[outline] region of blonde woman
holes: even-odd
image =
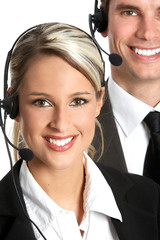
[[[137,240],[158,239],[159,224],[158,226],[159,187],[153,182],[142,177],[120,173],[116,170],[95,164],[87,154],[94,135],[96,118],[99,114],[103,101],[104,89],[100,86],[104,80],[103,62],[99,50],[90,36],[83,31],[75,27],[59,23],[50,23],[36,26],[21,37],[15,47],[11,59],[11,85],[9,92],[17,97],[18,110],[15,119],[15,143],[28,147],[34,154],[33,160],[28,162],[19,159],[12,170],[17,191],[14,186],[11,171],[6,175],[0,184],[0,239],[13,240],[30,240],[35,239],[60,240],[79,239],[91,240],[95,239],[106,240],[120,239],[127,240],[132,239]]]

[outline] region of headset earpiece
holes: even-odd
[[[15,119],[17,117],[19,110],[18,95],[14,95],[14,93],[12,90],[11,94],[10,92],[6,98],[4,98],[3,103],[3,107],[7,113],[10,117],[11,119]]]
[[[112,53],[110,54],[105,51],[98,43],[95,37],[95,33],[96,31],[101,32],[105,31],[107,29],[108,23],[107,19],[104,12],[103,8],[98,8],[98,0],[95,0],[95,8],[94,13],[93,15],[89,14],[89,26],[91,34],[92,37],[97,44],[100,50],[104,52],[105,54],[109,56],[109,60],[112,65],[115,66],[120,66],[122,63],[122,59],[120,55],[116,53]]]
[[[108,21],[106,17],[104,12],[104,8],[102,7],[98,8],[98,0],[95,0],[94,14],[92,16],[90,13],[89,18],[89,22],[90,30],[93,37],[96,30],[97,31],[101,33],[101,32],[105,31],[108,25]]]
[[[108,24],[107,22],[103,8],[98,9],[97,7],[96,10],[94,14],[93,16],[92,14],[92,21],[95,26],[96,30],[101,33],[102,32],[106,30]]]

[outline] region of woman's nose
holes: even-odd
[[[56,109],[53,114],[52,117],[52,119],[50,123],[50,126],[58,131],[63,132],[65,132],[68,128],[69,125],[71,121],[69,111],[68,113],[67,109],[63,108],[64,109]]]

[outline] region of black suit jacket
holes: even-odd
[[[120,210],[122,215],[123,221],[122,223],[116,219],[112,219],[112,221],[118,234],[120,240],[160,240],[160,224],[159,197],[159,186],[151,180],[139,176],[128,174],[129,173],[124,174],[114,169],[103,166],[98,163],[98,166],[107,180],[111,187]],[[0,181],[0,239],[3,240],[35,240],[35,239],[31,224],[27,219],[24,214],[20,203],[14,187],[11,172],[10,172]],[[19,176],[19,172],[21,164],[21,161],[18,161],[14,167],[14,172],[15,180],[24,209],[26,209],[21,188],[20,189]]]
[[[99,114],[98,119],[101,125],[103,131],[104,143],[104,149],[103,154],[100,159],[100,162],[106,166],[108,166],[116,169],[122,172],[128,172],[123,152],[119,136],[114,117],[111,104],[108,93],[108,87],[106,82],[106,84],[105,97],[103,107],[102,107],[100,115]],[[99,129],[96,126],[95,136],[93,141],[92,144],[95,148],[97,152],[96,153],[94,157],[95,160],[98,159],[101,153],[101,138]]]

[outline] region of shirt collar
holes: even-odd
[[[125,91],[114,82],[112,78],[109,78],[108,85],[108,89],[109,95],[111,102],[114,115],[116,120],[119,124],[126,136],[128,136],[143,120],[147,114],[151,111],[156,110],[160,111],[160,103],[153,109],[152,107],[148,105],[136,98],[131,95]]]
[[[40,186],[33,177],[29,170],[25,161],[23,161],[20,171],[20,183],[22,188],[27,210],[29,211],[30,218],[36,223],[38,222],[39,223],[39,227],[42,231],[47,228],[50,222],[54,220],[55,216],[57,216],[62,209],[62,208],[57,205],[46,193]]]
[[[85,155],[85,161],[86,181],[84,195],[84,207],[85,213],[89,211],[94,211],[99,212],[113,218],[115,218],[121,221],[122,221],[122,217],[117,205],[112,191],[109,185],[104,177],[101,172],[90,157],[86,154]]]
[[[122,221],[122,217],[117,205],[113,194],[111,188],[98,168],[86,153],[84,153],[84,162],[86,177],[86,181],[84,193],[84,220],[90,211],[94,211],[99,212],[113,218],[120,219],[118,220]],[[25,201],[27,209],[29,210],[31,219],[35,222],[40,222],[40,228],[45,229],[49,223],[54,220],[54,217],[58,215],[62,211],[66,211],[58,206],[43,190],[35,180],[29,170],[25,161],[22,164],[20,172],[20,183],[22,188]]]

